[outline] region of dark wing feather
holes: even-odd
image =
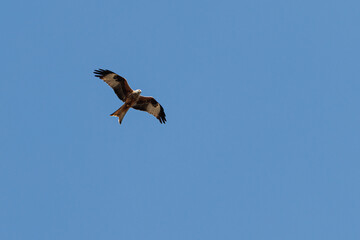
[[[133,91],[128,84],[126,79],[111,71],[109,70],[99,69],[94,71],[95,77],[98,77],[104,81],[111,87],[112,87],[117,96],[123,101],[125,101],[126,97]]]
[[[133,108],[138,110],[145,111],[155,116],[160,122],[161,123],[165,123],[166,121],[166,115],[162,106],[152,97],[146,97],[140,96],[139,100],[137,101],[136,105],[133,106]]]

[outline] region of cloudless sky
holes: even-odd
[[[0,11],[1,33],[0,134],[0,240],[115,239],[134,240],[235,239],[270,240],[360,239],[360,109],[360,61],[359,1],[321,0],[202,1],[198,0],[166,1],[97,1],[91,0],[33,1],[3,1]],[[91,73],[98,68],[110,69],[126,78],[133,89],[141,89],[144,96],[153,96],[164,106],[168,122],[164,126],[150,114],[130,109],[120,127],[116,118],[108,116],[123,104],[108,86]]]

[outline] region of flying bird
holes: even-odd
[[[121,124],[124,117],[128,110],[132,108],[139,110],[148,112],[154,116],[162,123],[166,123],[166,115],[162,106],[152,97],[148,97],[140,96],[141,92],[141,89],[132,90],[128,84],[126,79],[109,70],[99,69],[94,71],[95,77],[98,77],[108,84],[114,91],[118,98],[124,102],[124,103],[120,108],[110,115],[118,117],[119,124]]]

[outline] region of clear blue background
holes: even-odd
[[[359,59],[360,53],[360,1],[281,0],[269,1],[209,1],[193,0],[171,1],[71,1],[23,1],[3,1],[0,11],[1,29],[0,131],[0,239],[53,239],[157,239],[277,239],[360,239],[360,163]],[[95,68],[107,68],[127,78],[132,89],[141,88],[144,96],[154,96],[164,107],[169,121],[163,126],[152,115],[130,109],[121,126],[110,114],[122,104],[109,86],[91,74]]]

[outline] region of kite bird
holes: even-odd
[[[113,89],[116,94],[124,103],[120,108],[110,115],[118,117],[120,125],[124,117],[127,112],[131,107],[138,110],[145,111],[153,115],[162,123],[166,123],[166,116],[163,107],[152,97],[148,97],[140,96],[142,90],[132,90],[128,84],[126,79],[113,72],[109,70],[100,69],[94,71],[95,77],[98,77],[107,83]]]

